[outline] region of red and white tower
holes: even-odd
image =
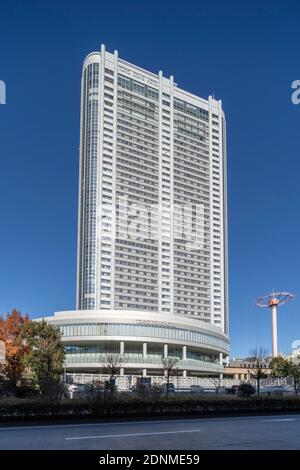
[[[277,326],[277,307],[281,306],[294,299],[294,295],[290,293],[286,292],[276,292],[263,296],[259,297],[256,302],[256,305],[261,308],[270,308],[272,313],[272,356],[277,358],[278,352]]]

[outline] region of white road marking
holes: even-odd
[[[293,418],[282,418],[280,419],[266,419],[263,421],[268,422],[281,422],[290,421],[294,421],[297,419]]]
[[[127,437],[148,436],[155,435],[170,434],[189,433],[196,432],[200,432],[202,431],[198,429],[194,429],[192,430],[172,431],[161,432],[141,433],[118,434],[107,435],[89,436],[70,437],[66,437],[65,440],[74,440],[93,439],[107,438],[122,437]]]

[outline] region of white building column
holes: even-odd
[[[121,356],[124,355],[124,341],[120,341],[120,354]]]
[[[186,378],[187,374],[187,371],[185,370],[183,370],[182,375],[183,378]]]
[[[168,344],[165,344],[164,347],[164,358],[167,358],[168,356]]]
[[[148,369],[144,368],[142,370],[142,376],[145,377],[147,376],[147,370]]]
[[[124,367],[120,368],[120,376],[124,376],[124,368],[122,368]]]
[[[143,343],[143,357],[146,358],[147,356],[147,343]]]
[[[182,351],[182,359],[185,360],[186,360],[187,347],[185,346],[183,346]]]
[[[219,356],[219,362],[222,367],[223,365],[223,353],[220,353]],[[223,379],[223,373],[220,374],[220,379]]]

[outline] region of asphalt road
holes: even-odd
[[[198,419],[172,419],[129,421],[75,424],[24,425],[0,426],[0,449],[10,450],[15,449],[56,449],[121,450],[190,450],[213,449],[227,450],[238,449],[242,450],[263,449],[300,449],[300,415],[288,415],[244,417],[233,417]]]

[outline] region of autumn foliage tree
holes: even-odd
[[[5,362],[0,365],[0,372],[11,382],[12,388],[16,388],[18,380],[19,380],[26,367],[25,358],[28,352],[28,345],[25,344],[23,340],[23,327],[30,321],[28,315],[23,315],[17,309],[13,309],[12,312],[7,314],[6,318],[0,316],[0,340],[5,344]]]

